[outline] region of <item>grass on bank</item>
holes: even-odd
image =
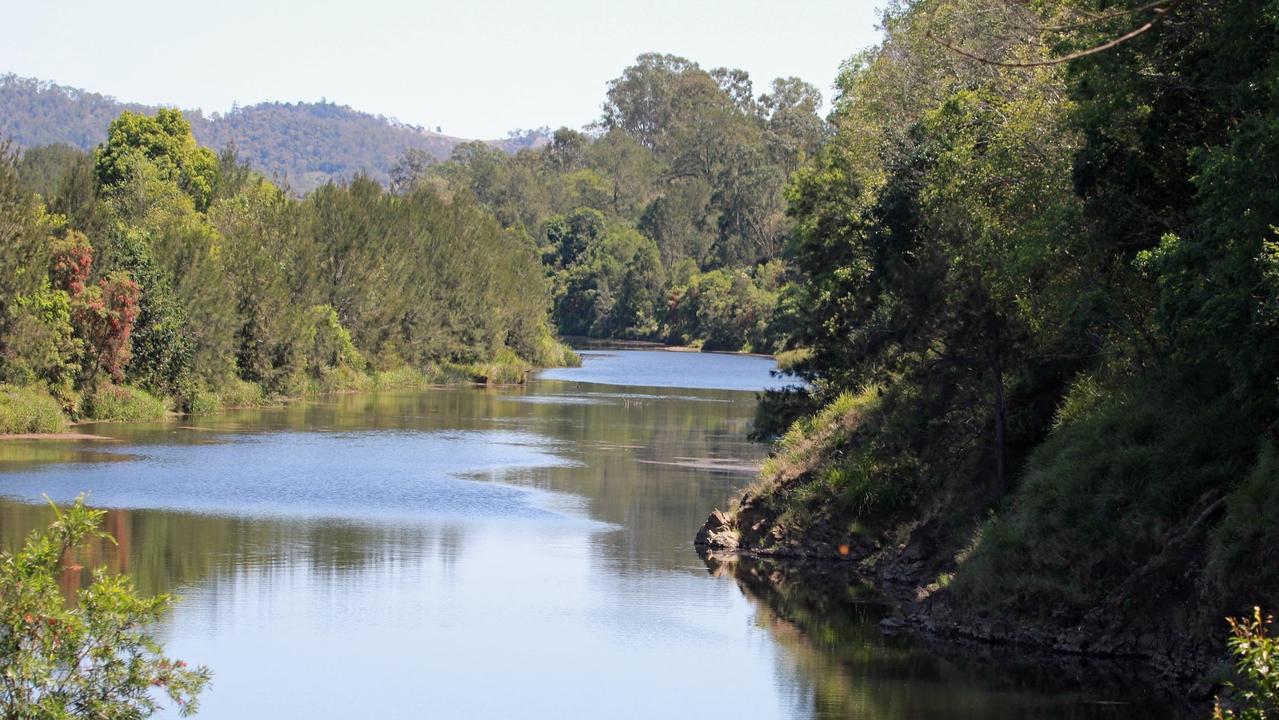
[[[47,392],[41,388],[34,386],[20,387],[0,383],[0,434],[39,433],[58,433],[65,427],[65,420],[59,403]]]
[[[166,401],[156,397],[139,388],[122,385],[105,384],[83,400],[83,413],[86,418],[97,421],[137,421],[157,419],[164,416],[169,409]]]
[[[884,396],[881,388],[872,386],[855,393],[844,393],[816,412],[797,419],[777,443],[774,455],[765,461],[758,478],[746,491],[744,497],[775,512],[777,525],[786,530],[802,532],[820,521],[836,521],[851,533],[860,533],[876,521],[890,518],[911,501],[914,485],[903,480],[903,475],[891,459],[885,459],[876,444],[879,414]]]
[[[141,421],[161,418],[172,408],[194,415],[207,415],[225,410],[252,408],[285,401],[291,398],[339,393],[420,388],[471,383],[500,385],[522,383],[536,367],[580,366],[580,357],[565,345],[549,336],[539,349],[539,362],[533,363],[503,347],[487,362],[465,363],[440,362],[418,369],[399,362],[384,370],[358,369],[344,362],[324,369],[298,380],[296,394],[275,396],[256,383],[234,377],[214,390],[201,387],[191,389],[178,399],[158,397],[138,387],[104,383],[72,409],[75,416],[92,421]],[[61,404],[40,385],[19,386],[0,384],[0,434],[61,432],[69,422]]]
[[[974,605],[1034,614],[1063,601],[1087,608],[1099,602],[1122,581],[1162,552],[1169,533],[1189,526],[1217,498],[1228,496],[1226,514],[1211,536],[1212,579],[1220,585],[1273,587],[1279,572],[1253,557],[1256,548],[1273,547],[1279,518],[1279,477],[1272,448],[1257,434],[1237,431],[1247,425],[1234,398],[1182,382],[1145,385],[1099,394],[1089,380],[1067,397],[1059,423],[1045,442],[1032,453],[1024,475],[1008,506],[982,528],[971,557],[960,566],[954,584],[961,599]]]

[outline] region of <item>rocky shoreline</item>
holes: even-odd
[[[1039,662],[1101,661],[1121,663],[1136,681],[1164,688],[1187,702],[1206,704],[1218,693],[1226,665],[1223,649],[1203,643],[1203,632],[1186,632],[1184,627],[1194,619],[1178,618],[1162,632],[1126,621],[1122,606],[1130,594],[1121,592],[1107,604],[1080,615],[1059,610],[1042,619],[995,617],[959,606],[938,581],[938,568],[947,565],[919,541],[889,548],[869,541],[857,545],[839,544],[818,534],[803,543],[787,537],[746,497],[735,513],[714,510],[697,533],[694,544],[709,565],[723,566],[731,557],[772,561],[785,570],[789,582],[803,582],[835,597],[850,584],[870,584],[894,610],[879,622],[883,633],[909,634],[927,642],[968,651],[1002,647],[1036,655]],[[1185,537],[1169,545],[1169,550],[1186,552],[1196,538]],[[778,580],[779,572],[751,579],[754,584]],[[1182,568],[1183,579],[1193,583],[1192,573]],[[1148,578],[1137,577],[1125,585],[1139,585]],[[1163,569],[1171,572],[1177,565],[1168,561]]]

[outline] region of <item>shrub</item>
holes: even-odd
[[[341,366],[350,368],[357,371],[364,371],[367,362],[355,345],[349,331],[342,325],[335,309],[328,305],[320,305],[311,308],[312,331],[308,363],[313,375],[326,368]]]
[[[72,322],[72,302],[67,292],[53,288],[47,279],[41,288],[30,295],[17,298],[11,325],[5,338],[8,352],[4,362],[0,364],[0,380],[18,385],[44,384],[56,398],[62,401],[65,409],[74,411],[78,401],[75,385],[84,352],[83,340],[76,338]]]
[[[1098,382],[1096,378],[1090,375],[1082,375],[1076,379],[1069,389],[1058,408],[1053,421],[1053,428],[1059,428],[1077,422],[1083,419],[1090,413],[1096,410],[1111,393]]]
[[[536,348],[530,358],[533,363],[540,367],[581,367],[581,358],[570,347],[553,336],[548,330],[544,330],[539,339]]]
[[[45,391],[37,386],[18,387],[10,385],[0,385],[0,434],[27,433],[50,433],[59,432],[64,428],[65,419],[61,411],[60,404]]]
[[[256,383],[239,379],[232,379],[223,386],[219,388],[218,395],[221,407],[227,409],[255,407],[265,403],[265,394],[261,386]]]
[[[150,630],[172,605],[171,596],[139,596],[127,576],[109,575],[104,568],[94,572],[92,582],[77,592],[74,603],[66,603],[59,586],[59,578],[65,571],[63,556],[92,540],[111,538],[101,528],[103,512],[85,508],[82,497],[66,511],[55,510],[56,519],[47,531],[34,533],[19,551],[0,554],[0,627],[5,628],[0,645],[0,669],[6,678],[0,689],[0,718],[148,718],[160,707],[156,698],[168,696],[184,713],[195,712],[197,698],[211,677],[208,668],[189,668],[186,663],[166,657]]]
[[[1279,717],[1279,640],[1270,634],[1274,619],[1269,616],[1263,617],[1260,608],[1255,608],[1251,618],[1227,619],[1233,632],[1228,644],[1237,661],[1238,683],[1231,686],[1240,704],[1238,709],[1224,709],[1219,697],[1214,712],[1214,720],[1267,720]]]
[[[203,415],[216,413],[222,409],[221,399],[217,394],[206,390],[197,388],[191,392],[185,400],[186,412],[193,415]]]
[[[426,375],[421,371],[406,365],[378,372],[374,377],[374,388],[378,390],[401,389],[420,388],[430,384]]]
[[[483,363],[476,363],[469,366],[468,373],[470,380],[477,383],[495,385],[523,384],[532,368],[529,363],[516,355],[513,351],[503,348],[496,353],[491,361]]]
[[[306,395],[319,395],[346,392],[357,392],[371,390],[374,386],[373,378],[359,370],[344,364],[320,368],[307,382]]]
[[[1245,582],[1247,591],[1267,591],[1279,584],[1279,569],[1267,558],[1271,548],[1279,547],[1279,452],[1270,441],[1263,441],[1261,450],[1251,473],[1228,497],[1226,516],[1212,534],[1211,567],[1220,584]]]
[[[167,410],[165,402],[136,387],[106,384],[84,400],[85,412],[90,419],[102,421],[134,421],[151,420],[163,417]]]

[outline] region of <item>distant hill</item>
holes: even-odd
[[[200,143],[219,150],[233,141],[242,157],[264,173],[287,183],[295,192],[304,193],[331,180],[348,178],[362,171],[385,184],[390,181],[390,170],[405,151],[416,148],[438,159],[446,159],[456,145],[469,141],[328,102],[310,103],[287,103],[271,102],[236,108],[225,114],[204,115],[199,111],[184,111]],[[123,111],[154,113],[156,107],[118,101],[113,97],[7,73],[0,76],[0,139],[9,138],[21,148],[60,142],[89,151],[105,140],[106,126]],[[510,152],[546,143],[546,130],[513,132],[508,139],[485,141]]]

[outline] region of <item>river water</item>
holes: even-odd
[[[857,587],[836,598],[759,583],[771,570],[744,572],[700,560],[690,541],[707,514],[747,483],[766,448],[746,441],[757,390],[779,384],[767,358],[629,350],[586,353],[583,368],[546,371],[523,388],[452,388],[322,398],[281,407],[151,423],[90,425],[79,429],[113,441],[0,442],[0,544],[9,548],[50,517],[42,496],[65,502],[86,491],[92,505],[108,509],[108,525],[120,546],[96,548],[96,560],[131,575],[145,592],[175,592],[184,599],[159,632],[170,654],[214,669],[200,718],[331,718],[1105,718],[1172,714],[1158,699],[1102,667],[1115,683],[1104,691],[1079,679],[1096,669],[1046,670],[1017,656],[962,653],[881,635],[877,622],[886,610]],[[68,574],[68,590],[86,578]]]

